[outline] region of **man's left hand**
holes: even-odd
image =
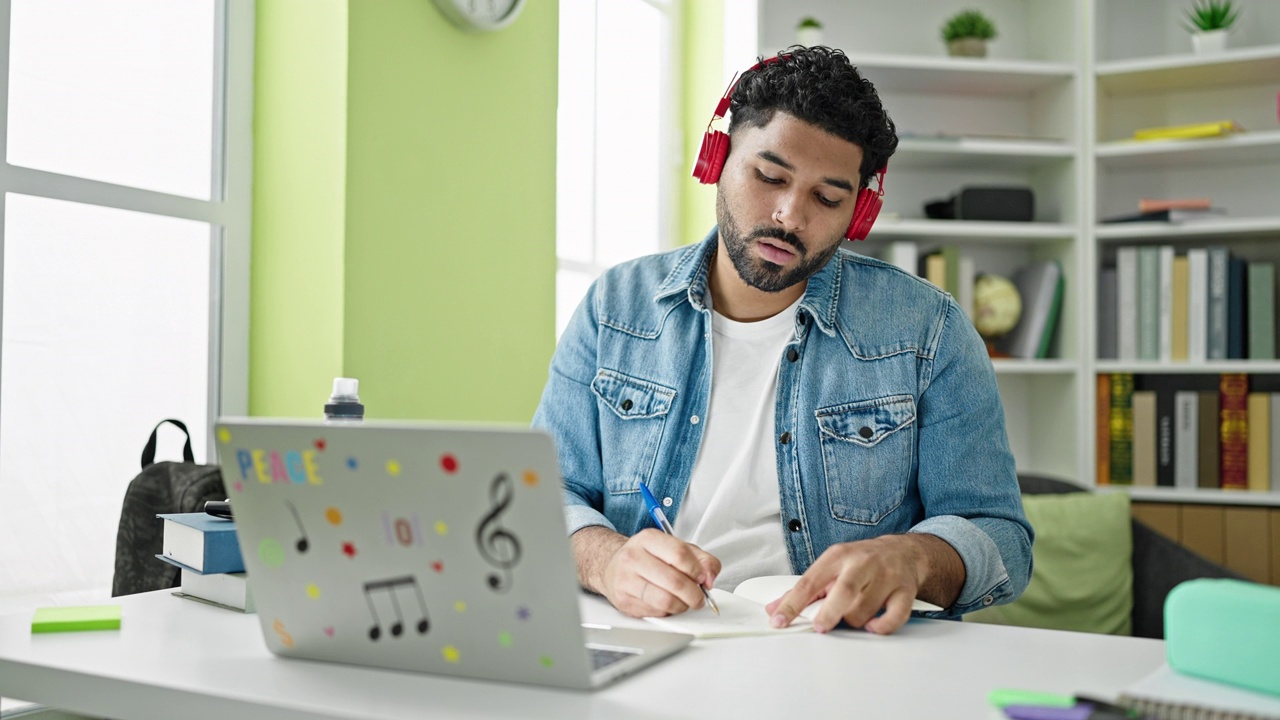
[[[948,543],[926,533],[888,536],[834,545],[828,548],[808,570],[791,590],[767,606],[774,627],[786,627],[808,604],[826,597],[814,621],[814,629],[821,633],[829,632],[843,619],[854,627],[860,627],[877,634],[892,634],[909,619],[913,601],[926,585],[934,586],[941,579],[947,601],[944,607],[953,603],[964,581],[963,562]],[[931,570],[937,570],[939,564],[946,566],[945,579],[931,576]],[[956,563],[959,567],[959,583],[954,576]]]

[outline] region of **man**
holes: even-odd
[[[730,144],[717,189],[717,227],[701,244],[625,263],[609,271],[591,287],[560,341],[534,424],[551,432],[557,443],[566,490],[566,512],[581,583],[630,616],[663,616],[703,605],[701,585],[731,587],[750,576],[804,573],[794,589],[767,607],[775,626],[785,626],[814,599],[826,598],[814,625],[822,633],[844,621],[877,633],[892,633],[908,619],[915,596],[942,606],[944,618],[1018,597],[1030,578],[1032,532],[1022,509],[993,371],[979,337],[951,296],[894,267],[841,249],[861,192],[897,147],[896,133],[873,88],[839,51],[816,47],[791,50],[746,72],[732,90]],[[650,487],[675,525],[675,537],[653,530],[638,488],[641,481]]]

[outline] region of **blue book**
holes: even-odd
[[[1227,301],[1227,359],[1246,359],[1246,288],[1247,262],[1239,257],[1230,257],[1228,265]]]
[[[202,513],[161,514],[157,516],[164,520],[162,554],[156,557],[171,563],[203,574],[244,572],[245,568],[235,528],[234,521]]]

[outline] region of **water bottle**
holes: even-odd
[[[340,377],[334,378],[331,396],[324,407],[324,415],[327,422],[341,423],[346,422],[359,422],[363,420],[364,412],[364,406],[359,402],[358,391],[358,380],[354,378],[347,378]]]

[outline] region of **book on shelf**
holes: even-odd
[[[1106,267],[1100,270],[1098,281],[1098,313],[1097,338],[1099,359],[1118,359],[1118,319],[1117,272],[1115,268]]]
[[[1167,362],[1172,359],[1173,336],[1173,307],[1174,281],[1173,277],[1175,256],[1173,247],[1166,245],[1157,247],[1158,261],[1158,304],[1156,309],[1157,319],[1157,356],[1160,361]]]
[[[1187,281],[1187,359],[1191,362],[1204,362],[1207,358],[1206,340],[1207,336],[1208,251],[1204,248],[1193,248],[1188,250],[1186,255],[1188,276]]]
[[[227,573],[199,573],[189,568],[183,568],[181,572],[181,582],[179,590],[175,594],[188,598],[230,609],[251,613],[256,612],[245,572]]]
[[[1111,406],[1111,376],[1107,373],[1100,373],[1096,375],[1095,402],[1096,485],[1110,485],[1110,433],[1109,429]]]
[[[1141,375],[1135,382],[1135,389],[1152,392],[1155,397],[1154,416],[1155,486],[1175,487],[1175,456],[1177,452],[1177,439],[1175,429],[1177,425],[1176,412],[1176,396],[1180,390],[1185,390],[1186,386],[1184,379],[1180,376],[1160,374]],[[1135,449],[1139,430],[1136,414],[1137,405],[1135,399]]]
[[[1109,452],[1110,466],[1109,480],[1111,484],[1133,484],[1133,405],[1134,378],[1132,373],[1112,373],[1110,377],[1111,385]]]
[[[1158,360],[1160,356],[1159,330],[1160,298],[1160,248],[1153,246],[1145,246],[1138,249],[1138,301],[1137,305],[1138,327],[1138,360]]]
[[[1272,450],[1269,444],[1271,439],[1271,394],[1263,392],[1252,392],[1247,394],[1247,488],[1252,491],[1268,491],[1271,486],[1270,467]]]
[[[997,342],[998,349],[1014,358],[1043,359],[1048,357],[1061,311],[1064,281],[1061,265],[1056,261],[1043,261],[1029,264],[1019,269],[1013,279],[1022,299],[1022,312],[1018,322],[1008,334]]]
[[[1148,213],[1169,210],[1208,210],[1212,208],[1212,202],[1210,198],[1190,198],[1168,199],[1140,198],[1138,206],[1138,213]]]
[[[1117,336],[1118,356],[1119,360],[1136,360],[1138,356],[1138,321],[1137,317],[1138,297],[1138,247],[1121,247],[1116,250],[1117,270]]]
[[[1270,485],[1269,489],[1273,492],[1280,492],[1280,392],[1271,392],[1270,397],[1271,431],[1269,445],[1271,449],[1270,456]]]
[[[1132,482],[1133,486],[1152,487],[1157,486],[1157,435],[1156,412],[1156,393],[1152,391],[1133,391],[1131,400],[1132,404]]]
[[[1184,363],[1189,357],[1188,333],[1189,329],[1189,259],[1185,256],[1172,257],[1170,328],[1170,360]],[[1172,256],[1172,246],[1169,252]]]
[[[1115,224],[1149,222],[1182,223],[1222,219],[1225,215],[1225,210],[1212,208],[1202,209],[1175,209],[1170,209],[1146,211],[1132,214],[1128,213],[1107,217],[1100,220],[1104,224]]]
[[[1201,488],[1211,488],[1215,489],[1220,487],[1220,394],[1216,391],[1198,391],[1197,452],[1197,486]]]
[[[1220,486],[1224,489],[1247,489],[1248,456],[1247,402],[1248,382],[1247,375],[1240,373],[1225,373],[1220,376]]]
[[[1174,486],[1181,489],[1194,489],[1198,487],[1197,472],[1199,467],[1198,448],[1199,393],[1187,390],[1179,390],[1174,393],[1175,421],[1173,451]]]
[[[1275,343],[1275,264],[1271,262],[1249,262],[1247,269],[1247,298],[1248,348],[1247,357],[1251,360],[1272,360],[1276,358]]]
[[[1138,129],[1134,133],[1134,139],[1142,141],[1180,139],[1190,139],[1218,137],[1235,133],[1243,132],[1244,128],[1234,121],[1230,120],[1215,121],[1168,126],[1162,126]]]
[[[1247,355],[1245,338],[1246,328],[1246,292],[1247,264],[1243,259],[1231,256],[1228,263],[1227,304],[1227,359],[1245,359]]]
[[[1207,330],[1206,349],[1208,360],[1219,360],[1227,358],[1228,339],[1227,334],[1228,312],[1228,268],[1229,254],[1227,248],[1219,246],[1207,247],[1208,274],[1207,315],[1206,326]]]
[[[159,514],[164,521],[162,533],[162,554],[156,557],[181,567],[185,567],[205,574],[243,572],[245,568],[238,541],[234,521],[220,518],[202,512],[194,513]]]

